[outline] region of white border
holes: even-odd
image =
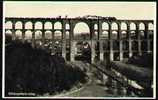
[[[153,56],[154,60],[153,58],[154,62],[153,66],[154,64],[153,72],[153,84],[154,86],[153,87],[155,88],[153,93],[153,97],[156,98],[156,78],[157,80],[156,75],[156,54],[157,56],[156,51],[157,51],[156,48],[156,44],[157,30],[157,22],[156,17],[157,19],[156,15],[157,17],[157,10],[156,12],[157,5],[155,1],[155,5],[156,7],[154,13],[155,11],[154,24],[154,45],[153,49],[154,51]]]
[[[4,68],[5,64],[5,33],[4,33],[5,31],[4,26],[3,29],[3,41],[2,56],[3,56],[2,59],[2,98],[9,99],[22,99],[20,98],[29,99],[62,99],[60,98],[65,99],[63,98],[68,99],[156,99],[156,31],[157,33],[156,27],[157,23],[156,25],[156,14],[157,16],[156,9],[156,1],[154,2],[140,2],[143,3],[155,3],[155,8],[154,10],[155,14],[154,19],[154,52],[153,56],[154,60],[153,77],[154,75],[153,80],[153,97],[113,97],[115,98],[111,97],[5,97],[5,66]],[[9,3],[21,2],[28,3],[34,3],[45,2],[43,3],[47,2],[51,2],[49,1],[3,1],[3,26],[5,25],[5,7],[4,7],[6,2]],[[68,1],[64,2],[54,1],[50,3],[61,3],[59,4],[64,3],[96,3],[94,4],[99,3],[106,2],[108,1],[96,2],[81,2],[77,1],[77,2]],[[141,3],[139,2],[107,2],[110,3]]]
[[[3,1],[3,26],[2,24],[3,28],[2,33],[3,37],[2,35],[3,39],[2,44],[3,44],[2,51],[2,57],[3,55],[2,60],[2,98],[6,97],[5,96],[5,87],[4,89],[5,85],[5,66],[4,68],[5,64],[5,27],[4,29],[5,21],[5,16],[4,18],[5,15],[4,10],[5,12],[4,8],[5,10],[4,3]]]

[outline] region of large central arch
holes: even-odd
[[[89,61],[87,62],[91,61],[91,44],[90,40],[91,42],[90,33],[91,35],[90,31],[91,32],[89,27],[87,23],[83,22],[79,22],[77,23],[76,23],[73,30],[74,38],[76,40],[75,47],[75,60],[80,60]],[[86,51],[86,55],[85,53]]]
[[[79,22],[75,24],[73,31],[74,35],[74,39],[83,39],[81,40],[85,39],[84,36],[88,36],[88,39],[90,39],[90,29],[88,25],[84,22]]]

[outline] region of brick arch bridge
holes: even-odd
[[[127,57],[127,58],[133,55],[140,55],[144,53],[151,52],[152,54],[153,50],[153,20],[123,20],[107,17],[106,19],[105,17],[99,18],[88,18],[83,17],[77,18],[22,18],[6,17],[5,20],[5,24],[9,24],[10,28],[5,28],[6,35],[9,30],[12,35],[12,39],[15,40],[16,38],[16,31],[20,31],[22,34],[20,39],[24,41],[26,40],[25,36],[27,31],[30,31],[32,35],[31,41],[33,46],[34,45],[35,45],[36,38],[35,37],[35,33],[39,30],[42,34],[41,40],[43,44],[44,44],[46,40],[52,41],[54,44],[55,40],[54,35],[55,31],[60,31],[62,35],[60,40],[62,45],[61,54],[66,60],[67,56],[69,56],[70,60],[70,61],[74,61],[75,53],[75,44],[79,41],[88,41],[91,47],[91,62],[94,62],[94,60],[97,55],[100,60],[108,59],[113,60],[122,60]],[[74,36],[74,31],[75,25],[80,22],[83,22],[87,24],[90,30],[90,39],[75,39]],[[47,30],[51,32],[51,38],[47,39],[45,36]],[[61,29],[55,29],[54,26],[58,21],[61,25]],[[36,26],[37,22],[41,22],[41,28],[37,30]],[[26,25],[29,21],[31,24],[31,28],[26,28]],[[49,22],[51,26],[50,28],[45,28],[47,22]],[[103,28],[103,23],[105,23],[108,25],[107,28]],[[22,24],[20,28],[15,26],[18,23]],[[66,49],[66,48],[68,44],[69,49]],[[96,49],[96,44],[98,47],[98,49]],[[132,26],[133,24],[134,28],[133,30]],[[67,36],[67,32],[68,34],[68,39]],[[123,27],[124,24],[124,29]]]

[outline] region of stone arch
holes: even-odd
[[[114,30],[118,30],[118,24],[115,22],[114,21],[111,25],[111,29]]]
[[[70,25],[68,23],[66,24],[65,25],[65,29],[68,29],[66,30],[70,29]]]
[[[32,29],[33,27],[33,25],[31,21],[29,21],[25,23],[25,29]]]
[[[50,31],[45,31],[45,39],[52,39],[52,32]]]
[[[25,39],[32,39],[32,31],[29,30],[25,32]]]
[[[104,30],[108,30],[109,28],[109,24],[107,22],[103,22],[102,25],[102,29]]]
[[[145,30],[145,24],[141,22],[140,24],[139,22],[139,30]]]
[[[127,37],[127,32],[126,31],[122,31],[121,34],[122,39],[126,39]]]
[[[35,39],[42,39],[42,32],[40,31],[36,31],[35,34]]]
[[[145,38],[145,34],[144,30],[141,30],[140,33],[140,38],[143,39]]]
[[[20,21],[17,21],[15,24],[15,29],[22,29],[22,24],[24,24]]]
[[[116,31],[112,31],[112,39],[117,39],[118,37],[118,32]]]
[[[16,39],[22,39],[22,31],[18,30],[15,32]]]
[[[149,32],[148,30],[149,38],[153,39],[151,38],[153,38],[153,33],[154,27],[153,23],[148,23],[148,28]]]
[[[103,31],[101,37],[107,39],[108,39],[109,35],[108,31]]]
[[[35,23],[35,29],[42,29],[42,22],[38,21],[36,22]]]
[[[52,29],[52,23],[47,21],[47,22],[44,23],[44,29]]]
[[[90,39],[90,29],[87,23],[83,22],[79,22],[75,24],[73,31],[75,37],[73,38],[78,39],[86,39],[86,38]]]
[[[132,31],[134,30],[130,31],[130,36],[132,39],[136,39],[137,38],[137,34],[136,31]]]
[[[11,21],[7,21],[5,24],[5,29],[12,29],[13,27],[12,28],[13,23]]]
[[[12,31],[11,30],[7,30],[6,32],[5,30],[5,33],[7,36],[9,36],[7,35],[12,36]]]
[[[62,29],[62,23],[58,21],[54,23],[54,29]]]
[[[122,22],[121,25],[121,30],[127,30],[127,24],[124,22]]]
[[[154,30],[154,25],[152,23],[148,23],[148,30]]]
[[[60,31],[55,31],[54,34],[54,38],[57,39],[62,39],[62,32]]]
[[[96,24],[94,24],[94,30],[98,30],[98,25]]]
[[[96,30],[94,33],[95,38],[96,40],[98,36],[98,32]]]
[[[130,25],[130,30],[136,30],[136,24],[133,22],[131,22]]]
[[[12,39],[12,31],[10,30],[6,30],[5,33],[5,39],[6,43],[11,41]]]

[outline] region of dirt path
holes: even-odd
[[[74,93],[69,93],[65,95],[62,95],[62,97],[113,97],[118,95],[113,92],[115,91],[112,91],[110,92],[108,87],[104,85],[100,84],[99,85],[99,80],[94,76],[93,71],[92,69],[91,71],[87,73],[90,79],[90,82],[87,84],[82,88],[77,91],[73,92]],[[91,67],[90,65],[89,67]]]

